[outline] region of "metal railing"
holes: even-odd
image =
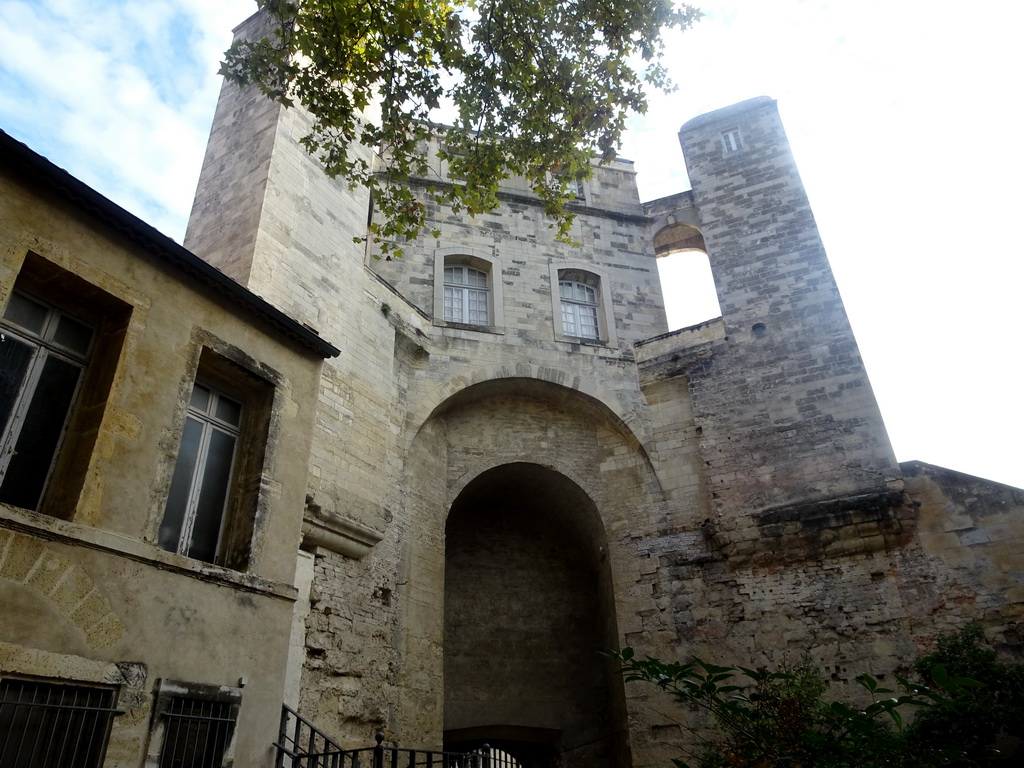
[[[278,751],[276,768],[499,768],[491,764],[490,751],[487,745],[473,752],[461,753],[383,746],[384,733],[376,733],[376,746],[350,750],[346,750],[285,704],[282,709],[281,724],[278,741],[274,745]]]
[[[283,705],[278,740],[275,745],[278,751],[276,768],[340,768],[345,764],[340,761],[344,751],[342,747],[317,728],[313,724],[287,705]]]

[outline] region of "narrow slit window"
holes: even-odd
[[[725,151],[727,153],[738,151],[742,146],[739,130],[737,129],[732,129],[722,133],[722,138]]]

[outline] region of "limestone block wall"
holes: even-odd
[[[1020,662],[1024,657],[1020,626],[1022,610],[1021,538],[1024,533],[1021,490],[914,462],[903,464],[907,491],[894,516],[899,520],[900,536],[888,537],[882,548],[866,549],[863,540],[873,536],[856,523],[836,526],[837,537],[859,541],[860,552],[824,554],[818,545],[807,546],[802,559],[791,545],[788,562],[757,565],[746,557],[729,557],[714,549],[700,523],[678,518],[636,539],[634,553],[657,608],[653,620],[624,637],[638,652],[672,660],[696,655],[713,663],[767,665],[794,664],[806,659],[826,673],[835,695],[856,699],[861,692],[852,680],[865,671],[889,682],[906,673],[913,657],[932,648],[937,635],[956,631],[972,620],[982,622],[988,640],[1004,659]],[[701,719],[675,707],[653,687],[636,685],[625,689],[632,714],[633,766],[659,766],[693,746],[692,737],[676,721],[699,727]]]
[[[592,507],[592,529],[568,512],[557,542],[577,540],[588,554],[577,562],[594,568],[601,637],[670,659],[696,654],[725,663],[794,662],[807,652],[842,684],[863,670],[888,676],[934,634],[979,611],[1003,646],[1015,644],[1020,576],[1013,562],[1017,508],[991,513],[1001,495],[977,492],[977,505],[928,474],[902,482],[773,102],[758,99],[690,121],[680,135],[694,190],[643,209],[626,162],[599,168],[586,191],[573,232],[580,249],[556,242],[534,201],[512,179],[505,185],[499,210],[471,219],[427,207],[441,237],[405,244],[401,261],[379,261],[359,243],[371,210],[365,193],[329,179],[297,143],[310,124],[299,110],[281,110],[227,86],[222,95],[187,242],[201,254],[341,348],[318,382],[317,419],[306,488],[309,508],[333,514],[382,537],[361,561],[320,547],[315,553],[300,697],[301,711],[346,744],[367,745],[378,728],[399,744],[441,747],[446,728],[469,729],[468,713],[494,704],[476,678],[451,675],[453,652],[496,665],[509,654],[481,628],[510,618],[495,607],[523,586],[499,569],[502,560],[528,565],[521,536],[486,542],[496,566],[486,579],[467,577],[472,568],[447,572],[448,514],[461,503],[484,515],[490,493],[498,506],[549,496],[563,480],[580,490],[570,507]],[[653,693],[595,677],[588,685],[609,697],[603,713],[557,723],[559,685],[516,691],[519,702],[545,700],[530,723],[526,707],[487,710],[524,727],[583,733],[599,721],[616,733],[616,745],[596,760],[651,767],[677,755],[684,736]],[[703,243],[712,262],[723,318],[667,335],[654,244],[662,250]],[[439,300],[444,260],[489,271],[491,306],[486,327],[445,321]],[[601,339],[567,338],[560,328],[556,285],[561,268],[590,272],[601,286]],[[471,623],[471,649],[446,640],[446,629]],[[539,599],[530,610],[538,625],[555,617]],[[446,615],[448,578],[463,580],[452,599],[455,615]],[[557,585],[537,578],[538,588],[557,605]],[[475,540],[461,537],[456,549],[471,560]],[[741,144],[727,153],[724,134],[735,131]],[[498,539],[504,522],[480,526]],[[516,477],[515,494],[494,479]],[[989,541],[988,526],[1004,533]]]
[[[579,247],[556,240],[541,206],[526,194],[503,193],[498,210],[471,218],[428,202],[429,228],[441,231],[439,239],[428,237],[404,246],[403,258],[390,261],[372,259],[367,263],[436,326],[446,327],[439,288],[443,263],[471,263],[463,259],[475,257],[483,261],[476,266],[491,272],[492,316],[484,331],[500,337],[494,340],[510,348],[523,345],[572,351],[560,323],[557,280],[559,269],[578,269],[594,273],[601,283],[601,345],[625,352],[633,342],[667,330],[663,301],[647,220],[638,201],[632,164],[621,160],[595,169],[582,204],[572,206],[577,215],[571,236]]]
[[[721,304],[726,335],[707,356],[684,366],[691,385],[716,514],[722,526],[741,525],[734,518],[760,511],[793,509],[818,501],[899,491],[899,473],[773,100],[761,97],[696,118],[681,128],[680,139],[693,188],[693,197]]]

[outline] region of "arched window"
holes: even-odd
[[[444,266],[443,313],[443,319],[447,322],[453,322],[477,325],[490,325],[489,306],[489,285],[488,274],[484,271],[463,265]]]
[[[559,290],[563,328],[564,335],[597,340],[600,336],[598,318],[598,294],[594,287],[575,280],[559,280]]]

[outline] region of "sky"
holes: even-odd
[[[939,0],[709,0],[695,3],[706,15],[690,32],[670,34],[667,64],[679,90],[653,98],[646,116],[634,118],[620,155],[636,162],[641,199],[653,199],[689,188],[676,135],[681,124],[700,114],[758,95],[775,97],[898,460],[916,459],[1024,488],[1024,407],[1020,393],[1024,372],[1024,249],[1015,229],[1024,203],[1024,144],[1019,137],[1024,2],[979,0],[971,4]],[[216,70],[233,28],[255,10],[254,0],[0,0],[0,127],[179,242],[184,232],[220,85]],[[685,268],[666,288],[672,328],[688,325],[714,316],[713,293],[700,276],[701,256],[675,256],[666,266]]]

